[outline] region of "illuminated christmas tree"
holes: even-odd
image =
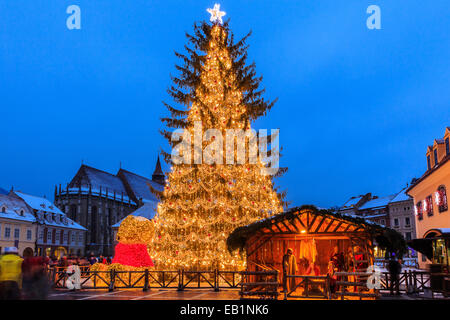
[[[165,129],[161,131],[173,148],[172,154],[162,152],[167,163],[172,163],[171,171],[167,174],[166,187],[160,195],[161,199],[156,220],[156,235],[152,244],[152,256],[158,269],[185,269],[210,270],[217,268],[224,270],[234,270],[245,268],[245,257],[237,253],[231,255],[226,248],[226,238],[236,228],[283,211],[283,193],[277,193],[272,181],[273,175],[267,173],[268,163],[263,161],[260,145],[256,152],[258,156],[252,158],[255,144],[262,136],[249,134],[242,136],[240,142],[236,136],[226,139],[229,129],[252,133],[250,123],[267,112],[275,104],[262,98],[263,90],[258,90],[262,77],[256,77],[254,64],[246,65],[247,51],[246,40],[250,34],[235,43],[227,22],[223,24],[221,18],[224,14],[217,5],[210,10],[212,23],[203,22],[195,25],[195,34],[187,36],[192,47],[186,46],[187,55],[175,53],[185,64],[177,67],[182,76],[172,78],[174,83],[169,90],[176,103],[183,105],[181,109],[166,105],[172,117],[162,119],[170,129],[178,129],[181,142],[177,144],[171,131]],[[272,156],[276,151],[271,143]],[[173,161],[173,154],[177,154],[177,161]],[[231,149],[225,149],[229,142]],[[280,169],[278,175],[286,170]]]

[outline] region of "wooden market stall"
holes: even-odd
[[[301,207],[297,207],[290,210],[237,229],[232,232],[227,240],[227,244],[230,251],[238,249],[245,250],[247,261],[247,271],[277,270],[280,276],[279,281],[281,285],[283,278],[283,258],[288,250],[291,249],[296,263],[295,274],[314,277],[319,275],[318,279],[323,279],[329,274],[330,260],[339,261],[339,272],[365,272],[367,267],[374,264],[374,241],[378,240],[386,249],[393,251],[399,247],[406,247],[402,236],[395,231],[357,217],[353,217],[332,212],[328,210],[319,210],[313,206],[307,205]],[[397,244],[392,244],[394,237]],[[386,237],[386,231],[390,233]]]

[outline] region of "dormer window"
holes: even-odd
[[[22,208],[19,213],[21,215],[19,216],[24,216],[24,211]]]
[[[438,156],[437,149],[438,148],[434,149],[434,165],[435,167],[438,163]]]
[[[6,206],[2,206],[1,208],[1,212],[4,213],[6,213]]]
[[[431,168],[431,160],[429,154],[427,157],[427,167],[429,171]]]

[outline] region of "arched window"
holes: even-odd
[[[443,212],[447,210],[448,210],[448,204],[446,192],[446,189],[444,185],[442,185],[437,188],[435,199],[436,199],[436,203],[439,209],[439,212]]]
[[[6,211],[6,207],[4,206],[2,206],[1,211],[3,213],[7,212]]]

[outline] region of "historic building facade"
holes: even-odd
[[[421,254],[419,261],[420,268],[424,268],[431,264],[437,264],[449,266],[450,262],[450,215],[448,201],[448,194],[450,186],[450,127],[446,127],[443,139],[435,139],[432,146],[428,146],[426,154],[427,171],[408,188],[407,193],[414,198],[415,208],[416,214],[415,218],[417,238],[420,240],[416,242],[429,254]]]
[[[37,232],[36,230],[37,226],[35,223],[36,220],[32,212],[22,200],[16,198],[6,194],[0,194],[0,253],[3,253],[5,247],[17,247],[21,256],[27,247],[35,251],[36,236]]]
[[[406,194],[405,188],[398,193],[384,197],[373,196],[369,193],[355,197],[350,198],[339,210],[340,213],[364,218],[365,219],[396,230],[404,236],[405,240],[410,240],[416,238],[414,214],[414,203],[413,198]],[[384,258],[384,252],[376,252],[376,258]],[[409,257],[416,257],[415,251],[409,250]]]
[[[121,168],[115,175],[83,164],[71,181],[64,187],[55,187],[55,204],[72,219],[88,229],[86,237],[86,253],[113,255],[114,251],[114,234],[112,226],[148,202],[158,202],[157,198],[152,192],[151,188],[159,191],[163,190],[165,178],[158,158],[152,179],[146,178]]]
[[[23,201],[34,217],[35,231],[36,238],[35,243],[35,250],[38,256],[54,256],[58,258],[72,254],[84,255],[85,234],[87,230],[77,223],[70,219],[51,202],[45,198],[34,196],[18,191],[11,191],[9,196]]]

